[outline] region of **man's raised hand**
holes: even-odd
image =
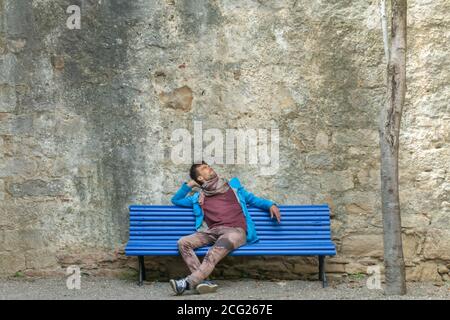
[[[198,183],[193,180],[189,180],[191,181],[187,182],[187,185],[192,188],[195,187],[199,187]]]

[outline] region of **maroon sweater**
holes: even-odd
[[[203,198],[205,199],[202,207],[204,215],[204,219],[209,229],[219,226],[240,227],[246,231],[247,229],[245,217],[242,211],[242,209],[232,189],[230,187],[227,192]]]

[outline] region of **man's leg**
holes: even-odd
[[[210,248],[199,267],[186,278],[191,288],[195,288],[200,283],[209,276],[218,262],[230,252],[246,243],[246,232],[242,228],[220,227],[216,229],[220,235],[214,245]]]
[[[191,273],[195,272],[201,265],[199,260],[196,254],[195,255],[194,249],[213,243],[217,238],[212,234],[205,232],[196,232],[196,233],[180,238],[177,243],[179,251],[182,257],[189,269]]]

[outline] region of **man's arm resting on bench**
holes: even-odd
[[[272,218],[275,216],[278,222],[280,223],[281,217],[280,212],[275,202],[272,201],[267,199],[257,197],[253,193],[249,192],[243,188],[242,187],[242,191],[245,198],[246,203],[252,206],[256,207],[260,209],[265,210],[270,212]]]

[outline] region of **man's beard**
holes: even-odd
[[[211,180],[217,177],[217,173],[213,171],[208,177],[208,180],[207,178],[206,182]]]

